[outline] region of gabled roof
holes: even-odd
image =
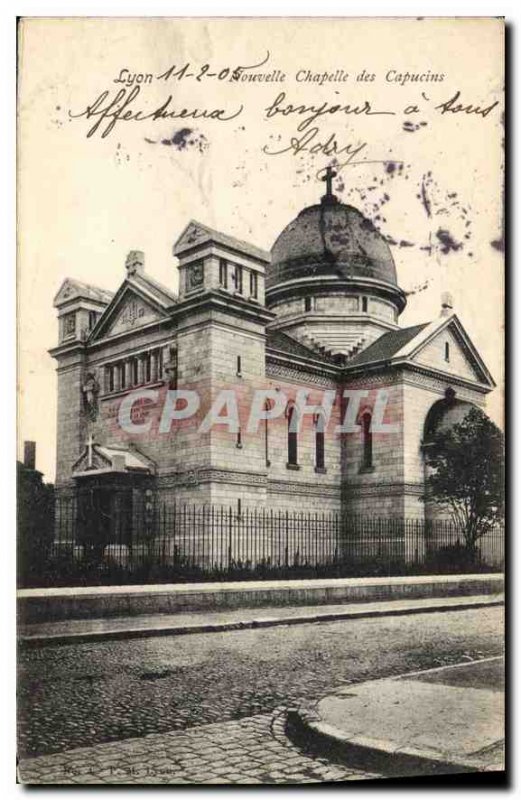
[[[429,367],[416,357],[445,329],[450,329],[473,369],[477,380],[491,388],[495,386],[493,378],[480,355],[457,316],[454,314],[450,316],[438,318],[432,322],[386,333],[345,365],[345,373],[365,367],[380,366],[401,363],[416,363],[421,366]],[[459,377],[449,370],[433,367],[439,372],[451,377]]]
[[[177,256],[203,244],[208,243],[217,243],[240,253],[243,253],[268,264],[271,258],[269,253],[249,243],[218,231],[194,220],[191,220],[180,235],[173,247],[173,254]]]
[[[104,289],[69,278],[65,278],[60,288],[54,298],[54,306],[58,303],[66,302],[74,298],[90,299],[102,303],[109,304],[114,295],[114,293]]]
[[[170,305],[178,301],[178,297],[166,287],[159,282],[152,278],[147,274],[134,273],[129,280],[147,292],[151,293],[158,301],[166,305]]]
[[[320,353],[308,347],[290,335],[279,330],[272,330],[268,329],[267,333],[266,346],[267,350],[277,351],[290,356],[294,356],[299,358],[310,359],[331,366],[338,366],[338,362],[326,354]]]
[[[376,363],[390,359],[429,325],[426,323],[406,328],[394,330],[387,332],[348,362],[348,367],[371,363]]]
[[[73,477],[80,477],[94,474],[107,473],[116,471],[150,473],[154,473],[154,466],[152,461],[134,449],[129,449],[128,447],[108,446],[93,443],[89,448],[87,444],[79,458],[73,466]]]
[[[125,279],[90,333],[89,340],[91,342],[103,336],[117,317],[118,312],[124,303],[127,295],[137,295],[145,304],[156,312],[158,316],[162,316],[166,318],[168,309],[177,302],[177,297],[162,285],[145,275],[134,274]]]

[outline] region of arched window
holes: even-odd
[[[362,467],[365,469],[370,469],[373,465],[372,431],[371,426],[372,419],[370,413],[367,412],[363,414],[361,422],[362,424],[363,448],[363,456]]]
[[[315,418],[315,470],[320,471],[325,470],[325,422],[323,414],[317,414]]]
[[[297,466],[298,462],[298,425],[297,412],[295,406],[292,404],[288,406],[286,414],[287,415],[288,431],[288,459],[287,466]]]

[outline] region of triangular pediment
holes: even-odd
[[[167,316],[165,307],[157,299],[147,295],[138,287],[134,285],[129,281],[125,281],[116,294],[113,300],[102,315],[90,336],[90,341],[114,336],[136,330],[163,319]]]
[[[446,320],[437,321],[422,331],[417,338],[410,343],[410,351],[408,355],[408,360],[420,366],[424,366],[466,380],[494,386],[494,381],[476,348],[457,317],[454,315]]]
[[[212,239],[210,231],[203,225],[192,220],[186,227],[174,245],[174,254],[199,245]]]
[[[100,304],[108,305],[113,297],[113,293],[95,286],[83,283],[66,277],[54,298],[54,306],[59,307],[64,304],[77,299],[89,300],[95,303]]]

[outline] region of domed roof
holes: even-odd
[[[326,195],[320,204],[307,207],[284,229],[275,242],[271,251],[271,263],[267,271],[267,289],[288,280],[310,276],[328,275],[350,280],[369,278],[378,280],[397,287],[396,269],[389,245],[370,220],[365,218],[356,208],[341,203],[332,195]]]

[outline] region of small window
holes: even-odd
[[[288,446],[288,465],[295,466],[297,465],[298,451],[298,439],[296,409],[292,404],[287,411],[288,434],[287,448]]]
[[[220,259],[219,264],[219,282],[221,287],[227,288],[228,284],[228,264],[224,259]]]
[[[98,318],[98,314],[94,311],[89,311],[89,320],[88,324],[89,328],[89,331],[93,329],[96,323]]]
[[[237,356],[237,371],[236,373],[238,377],[242,377],[242,361],[241,356]]]
[[[254,298],[258,298],[258,274],[252,270],[250,273],[250,296]]]
[[[450,346],[449,342],[445,342],[445,361],[448,362],[450,361]]]
[[[133,358],[131,362],[131,381],[133,385],[137,385],[138,383],[138,360],[137,358]]]
[[[364,313],[368,311],[368,298],[365,296],[363,296],[362,299],[362,312],[364,312]]]
[[[106,392],[114,392],[114,368],[110,365],[106,370]]]
[[[146,353],[143,360],[144,376],[144,382],[151,382],[151,359],[149,353]]]
[[[234,287],[236,292],[242,293],[243,289],[243,270],[239,265],[235,265],[234,269],[233,278]]]
[[[315,441],[315,468],[318,470],[325,470],[325,424],[323,415],[319,414],[316,420]]]
[[[363,458],[362,465],[364,469],[371,469],[373,465],[372,429],[371,423],[372,421],[370,413],[365,413],[362,418],[363,453]]]
[[[121,363],[119,366],[120,374],[120,387],[121,389],[125,389],[127,384],[127,372],[125,363]]]
[[[243,448],[242,447],[242,434],[240,426],[237,431],[236,447],[239,449]]]
[[[310,297],[305,297],[304,304],[305,311],[308,312],[312,310],[312,298]]]

